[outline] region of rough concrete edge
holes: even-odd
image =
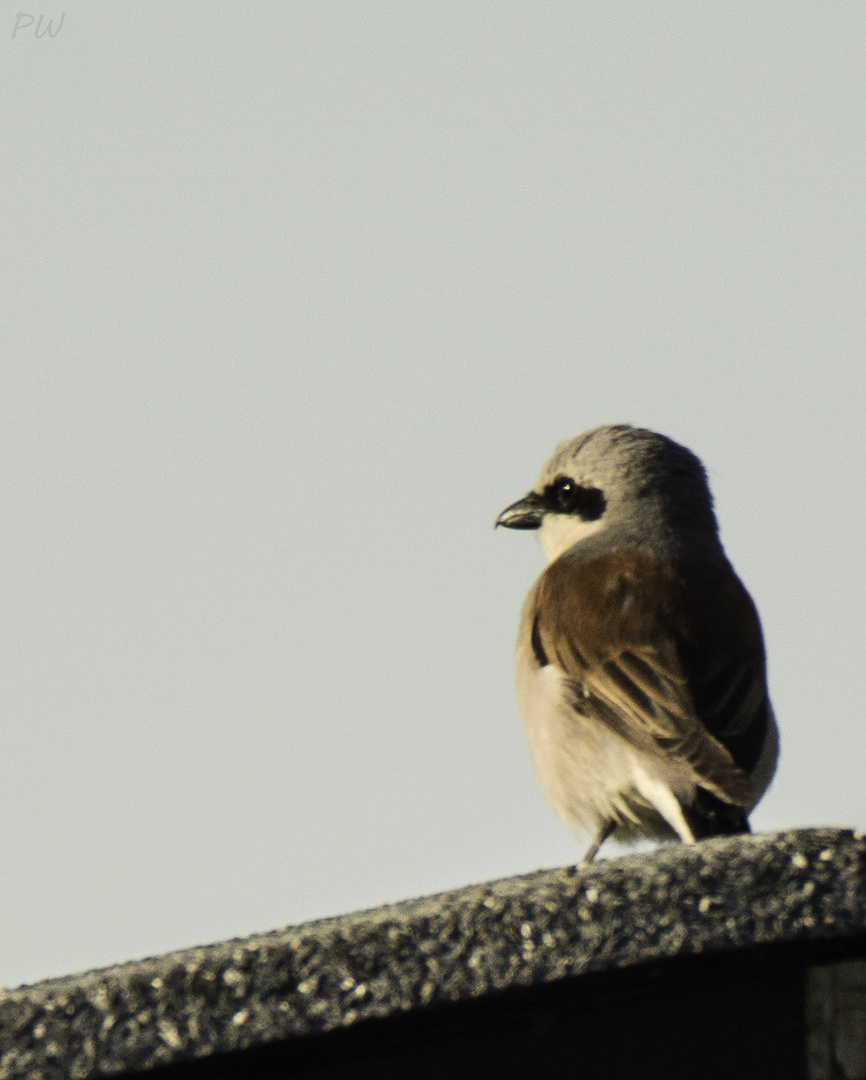
[[[674,956],[748,949],[763,944],[845,938],[866,932],[866,839],[850,830],[815,829],[760,836],[720,838],[691,847],[676,846],[583,867],[540,871],[383,907],[35,984],[5,993],[0,1003],[0,1080],[86,1078],[148,1068],[348,1026],[367,1018],[384,1017],[442,1002],[470,1000],[511,987],[532,985]]]

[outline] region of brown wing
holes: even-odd
[[[562,557],[550,566],[538,582],[531,627],[533,648],[540,663],[555,663],[568,677],[576,710],[603,723],[633,745],[686,762],[700,785],[725,802],[747,807],[753,799],[747,774],[757,759],[766,734],[767,706],[760,628],[751,601],[724,558],[677,565],[634,552],[621,552],[580,565]]]

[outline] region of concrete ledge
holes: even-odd
[[[676,958],[742,953],[762,946],[809,945],[817,959],[833,957],[846,942],[866,940],[866,837],[850,830],[816,829],[761,836],[718,838],[690,847],[680,845],[583,867],[542,871],[340,917],[320,920],[261,935],[183,951],[6,992],[0,1000],[0,1080],[78,1078],[123,1074],[346,1029],[365,1021],[429,1012],[440,1005],[495,998],[501,991],[548,986],[591,973],[612,972]]]

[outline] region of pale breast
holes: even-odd
[[[518,700],[535,771],[545,797],[558,816],[578,835],[596,831],[603,822],[621,822],[623,836],[668,834],[663,820],[657,821],[652,806],[679,832],[659,804],[660,799],[670,803],[670,811],[681,820],[677,798],[690,802],[696,788],[688,770],[661,757],[644,753],[597,721],[579,714],[568,693],[565,676],[555,664],[539,666],[527,635],[521,635],[516,667]]]

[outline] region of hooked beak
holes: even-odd
[[[495,522],[494,528],[500,526],[514,529],[527,530],[539,529],[545,515],[549,508],[543,496],[534,491],[530,491],[526,496],[507,507],[501,512]]]

